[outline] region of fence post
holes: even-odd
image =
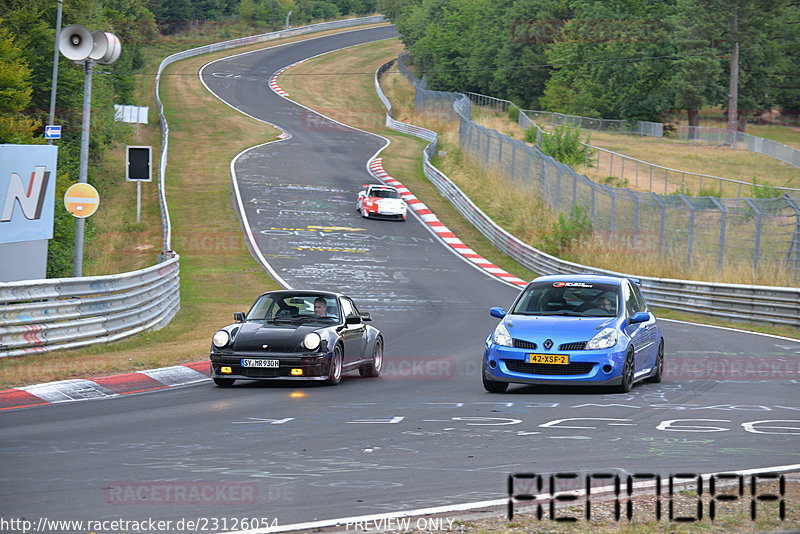
[[[499,170],[502,166],[503,154],[503,147],[504,141],[503,137],[500,133],[495,130],[493,130],[497,136],[499,143],[498,161],[497,165]]]
[[[577,199],[577,185],[578,181],[576,173],[572,173],[573,182],[572,201],[572,206],[576,205]]]
[[[719,246],[718,257],[718,269],[721,274],[723,270],[723,262],[725,238],[726,221],[727,211],[726,207],[715,197],[710,197],[713,203],[721,210],[721,214]]]
[[[614,193],[611,188],[604,184],[597,184],[604,188],[609,195],[610,199],[611,209],[610,213],[609,236],[610,241],[613,242],[615,233],[615,197]]]
[[[473,122],[473,126],[476,130],[476,146],[474,150],[475,158],[476,162],[478,162],[481,148],[481,137],[480,132],[481,131],[476,128],[479,128],[478,125]]]
[[[528,183],[530,179],[530,161],[532,150],[532,148],[526,145],[526,163],[525,178],[525,182]]]
[[[634,225],[633,242],[633,246],[636,247],[638,240],[639,211],[639,199],[630,189],[626,188],[625,189],[634,201]]]
[[[485,166],[488,171],[489,168],[490,155],[491,139],[491,133],[487,128],[486,131],[486,155]]]
[[[547,169],[547,165],[548,161],[546,158],[542,163],[542,169],[540,175],[540,179],[543,183],[547,192],[548,201],[551,211],[553,208],[553,201],[552,196],[550,190]]]
[[[556,197],[555,203],[557,207],[560,203],[560,192],[561,172],[561,168],[559,165],[557,168],[557,174],[556,193]]]
[[[514,181],[515,173],[515,161],[516,145],[516,141],[512,140],[511,143],[512,149],[511,170],[511,179],[512,183]]]
[[[666,209],[665,204],[660,198],[657,194],[651,191],[651,194],[655,200],[661,207],[660,227],[659,236],[659,254],[663,253],[664,238]]]
[[[753,201],[752,199],[746,198],[744,199],[749,206],[753,209],[756,214],[756,228],[754,238],[753,266],[754,274],[757,272],[758,261],[759,259],[760,239],[762,220],[762,212]]]
[[[684,201],[689,208],[691,213],[690,217],[689,230],[688,240],[687,247],[687,269],[691,269],[691,257],[693,242],[695,211],[693,204],[682,194],[679,194],[680,198]]]
[[[795,230],[789,250],[787,253],[787,264],[792,251],[794,251],[792,262],[793,267],[792,268],[796,278],[798,274],[798,265],[800,262],[800,209],[796,203],[790,198],[788,194],[784,194],[782,198],[784,199],[795,212]]]

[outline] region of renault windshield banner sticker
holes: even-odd
[[[22,145],[0,144],[0,244],[48,239],[53,238],[57,155],[57,146],[49,145]]]

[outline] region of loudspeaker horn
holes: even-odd
[[[61,30],[59,38],[59,51],[67,58],[74,61],[81,61],[87,59],[91,53],[94,47],[92,34],[84,27],[80,25],[74,24],[67,27]]]
[[[93,31],[92,35],[94,42],[94,46],[89,58],[96,61],[101,64],[112,64],[117,60],[121,52],[121,44],[118,38],[112,33],[100,31]]]
[[[105,32],[105,36],[107,41],[107,49],[105,54],[98,62],[102,64],[111,64],[118,60],[121,53],[121,42],[117,36],[111,33]]]
[[[106,37],[106,32],[97,30],[90,33],[93,41],[93,46],[92,50],[87,58],[97,61],[103,58],[107,51],[108,47],[108,41]]]

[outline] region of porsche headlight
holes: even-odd
[[[586,345],[587,350],[605,349],[613,347],[617,342],[617,331],[612,328],[605,328],[588,341]]]
[[[310,350],[314,350],[318,348],[321,342],[320,336],[316,333],[313,332],[306,335],[303,341],[303,346]]]
[[[221,348],[228,344],[230,340],[230,336],[227,331],[223,330],[219,330],[214,334],[212,338],[212,342],[216,348]]]
[[[496,328],[493,335],[493,342],[498,345],[503,346],[513,346],[513,341],[502,321]]]

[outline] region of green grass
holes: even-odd
[[[429,128],[440,133],[439,149],[446,155],[435,157],[433,163],[457,184],[481,209],[512,234],[526,242],[536,244],[556,219],[540,202],[535,191],[520,191],[519,187],[512,187],[496,173],[486,172],[465,158],[457,141],[457,125],[431,115],[413,113],[413,89],[394,67],[385,74],[381,81],[382,87],[392,103],[396,119]],[[502,268],[523,279],[531,279],[534,274],[498,251],[444,199],[422,173],[421,154],[425,142],[386,129],[380,122],[380,126],[372,130],[391,139],[391,146],[383,153],[386,170],[404,184],[471,248]],[[294,99],[346,123],[353,96],[334,94],[324,90],[324,76],[304,78],[301,74],[336,68],[341,72],[351,72],[364,67],[360,58],[373,57],[378,48],[386,50],[384,59],[377,58],[365,72],[374,71],[379,65],[395,57],[399,47],[389,42],[329,54],[293,67],[294,76],[282,76],[279,83]],[[644,258],[638,253],[625,254],[619,250],[602,246],[598,249],[586,246],[572,251],[568,259],[585,264],[645,275],[686,278],[681,259],[679,267],[671,267],[671,262],[658,257]],[[696,315],[658,310],[669,318],[733,327],[800,339],[800,329],[711,319]],[[360,79],[347,79],[348,93],[361,94],[356,98],[363,113],[385,114],[385,110],[374,95],[371,75],[364,75]],[[512,132],[515,125],[504,118],[488,124],[504,133]],[[742,284],[742,273],[736,271],[729,273],[729,282]],[[707,268],[708,280],[719,278],[715,263]],[[493,114],[484,114],[481,119],[492,118]],[[699,274],[696,266],[693,274]]]
[[[243,149],[273,140],[278,132],[270,126],[237,113],[207,92],[197,76],[198,68],[211,60],[236,53],[309,38],[301,37],[261,44],[184,60],[170,65],[161,78],[161,96],[170,127],[169,162],[165,179],[173,232],[172,247],[181,257],[181,309],[168,326],[159,331],[144,333],[116,343],[0,359],[0,388],[165,366],[207,359],[211,335],[218,327],[231,322],[233,311],[244,311],[259,293],[279,287],[249,254],[231,198],[229,163]],[[160,215],[156,180],[142,187],[142,223],[135,223],[136,188],[119,178],[105,181],[101,197],[107,200],[92,218],[97,231],[85,246],[84,275],[118,273],[153,265],[162,248]],[[151,105],[149,125],[140,127],[140,145],[154,146],[154,169],[158,166],[161,138],[153,97],[155,73],[163,55],[205,44],[207,37],[200,41],[183,40],[156,45],[145,53],[146,62],[136,79],[137,105]],[[119,146],[105,154],[100,166],[102,174],[118,177],[124,156],[124,144],[133,144],[133,139],[122,139]],[[234,306],[238,295],[239,310]]]

